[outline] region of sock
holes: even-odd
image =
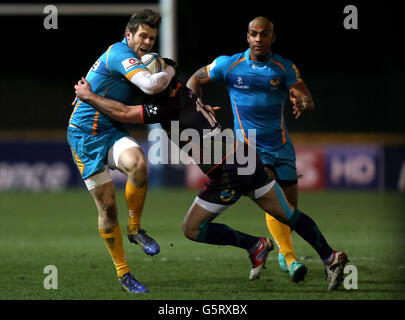
[[[335,253],[337,252],[333,251],[331,255],[326,259],[323,259],[324,264],[327,266],[329,266],[333,261],[335,257]]]
[[[210,244],[221,245],[229,245],[239,247],[248,250],[255,246],[260,238],[253,236],[234,230],[228,226],[223,224],[213,223],[205,223],[200,226],[199,231],[200,231],[196,241]]]
[[[292,242],[291,234],[291,230],[289,226],[282,223],[270,215],[266,213],[266,220],[267,226],[273,238],[278,246],[286,261],[288,268],[293,261],[298,260],[295,254]]]
[[[322,260],[328,259],[333,253],[332,248],[328,244],[315,222],[308,216],[305,213],[301,212],[297,209],[295,209],[292,216],[289,220],[289,224],[293,230],[312,246],[317,252]]]
[[[120,227],[121,226],[117,225],[112,228],[106,229],[99,228],[99,232],[105,243],[109,251],[115,266],[117,272],[117,276],[120,278],[126,273],[130,271],[130,269],[127,263],[125,258]]]
[[[140,223],[144,205],[147,191],[147,185],[141,188],[138,188],[130,183],[128,178],[125,190],[125,196],[127,204],[129,211],[129,224],[128,231],[132,233],[137,233],[140,227]]]

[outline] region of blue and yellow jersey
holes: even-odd
[[[206,69],[211,80],[224,82],[228,90],[234,116],[234,129],[239,140],[251,143],[254,141],[248,141],[248,129],[256,129],[256,147],[265,148],[270,151],[276,149],[286,143],[288,138],[284,118],[284,106],[289,94],[289,87],[295,83],[302,81],[297,68],[292,62],[276,54],[272,54],[267,62],[250,61],[250,48],[247,51],[230,56],[221,56],[214,60]]]
[[[118,42],[110,46],[106,52],[101,55],[88,72],[86,79],[91,85],[93,92],[128,105],[132,96],[134,85],[129,82],[134,74],[140,71],[147,71],[146,67],[141,61],[138,55],[128,46],[125,37],[122,42]],[[123,124],[101,113],[84,101],[79,99],[74,107],[69,123],[74,125],[94,135],[112,128],[122,128]]]

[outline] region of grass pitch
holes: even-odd
[[[123,233],[126,256],[134,274],[149,290],[149,294],[129,295],[120,290],[112,261],[98,233],[96,208],[91,197],[85,189],[60,192],[17,193],[0,193],[0,300],[7,300],[84,300],[88,299],[184,300],[325,300],[396,300],[405,298],[405,195],[397,193],[353,192],[302,192],[299,199],[300,209],[314,219],[332,247],[346,252],[358,272],[358,289],[347,290],[341,287],[339,291],[327,292],[327,284],[324,279],[323,266],[315,251],[293,232],[293,240],[297,255],[309,268],[305,281],[297,284],[291,282],[288,275],[280,271],[277,261],[277,249],[272,252],[260,279],[252,282],[248,280],[250,262],[245,251],[237,248],[208,245],[190,241],[182,235],[181,224],[184,216],[197,193],[180,189],[150,189],[145,206],[142,227],[161,244],[161,253],[154,257],[146,256],[140,249],[127,241],[125,233],[127,223],[126,208],[123,192],[119,190],[117,196],[121,228]],[[263,213],[250,199],[244,198],[215,220],[244,232],[264,236],[268,235]],[[44,268],[48,265],[56,265],[58,273],[58,289],[44,289]]]

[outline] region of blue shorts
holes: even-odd
[[[296,160],[294,147],[291,140],[288,138],[286,143],[278,149],[274,151],[269,151],[256,145],[256,150],[265,165],[269,165],[274,168],[278,180],[289,181],[294,181],[298,179],[297,175],[296,164]]]
[[[83,179],[85,179],[92,175],[106,166],[108,161],[108,152],[115,142],[126,136],[130,136],[129,133],[124,130],[113,129],[100,133],[97,135],[93,135],[79,128],[69,126],[67,130],[67,139],[71,149],[73,158],[81,174]]]

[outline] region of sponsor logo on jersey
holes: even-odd
[[[237,83],[234,83],[234,87],[238,89],[250,89],[249,85],[246,85],[244,82],[243,78],[240,76],[238,76],[236,80]]]
[[[222,201],[227,202],[231,201],[235,195],[235,190],[233,189],[226,189],[221,192],[220,197]]]
[[[98,59],[93,65],[91,68],[91,70],[96,71],[100,65],[101,63],[100,59]]]
[[[276,79],[272,79],[270,82],[271,85],[274,86],[274,87],[279,85],[279,81]]]
[[[127,71],[133,67],[139,65],[143,63],[138,59],[134,58],[129,58],[124,60],[121,63],[126,71]]]

